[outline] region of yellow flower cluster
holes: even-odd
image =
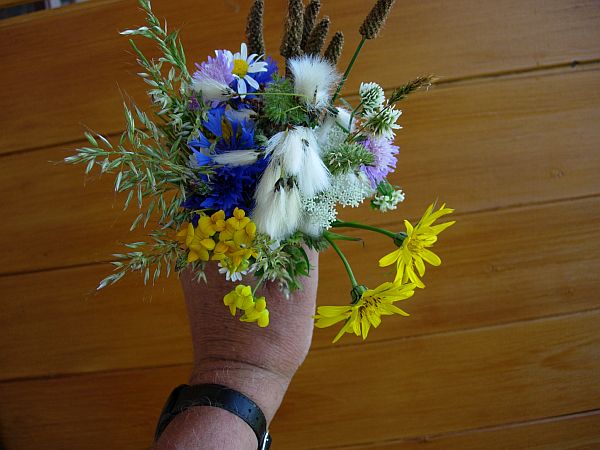
[[[255,299],[250,286],[242,285],[241,284],[236,286],[234,290],[225,295],[223,300],[225,305],[229,306],[232,317],[236,315],[237,309],[244,311],[244,314],[240,317],[240,321],[247,322],[257,322],[260,327],[266,327],[269,323],[269,312],[266,306],[266,300],[264,296]]]
[[[226,219],[224,210],[219,210],[210,216],[201,214],[196,228],[190,223],[187,228],[178,233],[177,237],[181,239],[189,250],[187,260],[188,262],[214,260],[218,261],[232,273],[243,271],[248,268],[248,259],[257,256],[257,251],[252,246],[256,233],[256,226],[242,209],[235,208],[232,216]]]
[[[407,230],[405,239],[400,247],[391,253],[383,257],[379,261],[379,266],[384,267],[396,263],[396,271],[395,282],[400,282],[405,283],[409,281],[415,284],[417,287],[424,288],[425,286],[419,277],[423,276],[425,272],[425,266],[424,261],[434,266],[439,266],[441,263],[441,259],[429,249],[437,240],[437,235],[447,228],[455,223],[454,221],[433,225],[437,219],[454,211],[443,204],[437,211],[433,212],[434,204],[431,204],[417,224],[413,227],[411,223],[406,220],[404,222]]]

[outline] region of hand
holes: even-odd
[[[270,422],[281,402],[291,379],[307,355],[312,339],[318,277],[318,253],[307,249],[311,265],[310,276],[302,280],[303,289],[292,293],[289,299],[284,296],[276,284],[267,283],[260,288],[257,295],[265,295],[270,315],[270,324],[265,328],[261,328],[255,323],[245,323],[232,316],[223,302],[224,295],[233,289],[237,283],[227,282],[218,271],[215,263],[208,263],[206,271],[208,283],[194,281],[191,271],[187,270],[180,275],[187,305],[195,356],[194,366],[190,384],[211,383],[222,384],[244,393],[259,405]],[[243,284],[252,284],[245,278]]]

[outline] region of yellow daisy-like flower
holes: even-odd
[[[444,203],[437,211],[433,212],[434,204],[431,204],[417,224],[413,227],[411,223],[406,220],[404,222],[407,230],[406,237],[399,248],[379,260],[379,266],[384,267],[396,263],[397,265],[397,270],[394,282],[396,283],[400,282],[405,283],[409,281],[421,288],[426,287],[419,277],[424,275],[425,271],[425,261],[434,266],[439,266],[441,263],[441,259],[429,249],[437,240],[437,235],[456,222],[454,221],[433,225],[436,220],[445,215],[452,213],[454,209],[446,208]]]
[[[244,311],[244,314],[240,317],[240,321],[247,322],[256,322],[261,327],[266,327],[269,323],[269,312],[266,306],[266,300],[264,296],[254,299],[251,287],[246,285],[238,285],[232,291],[225,295],[223,300],[225,305],[229,306],[231,315],[235,316],[237,309]]]
[[[334,339],[334,344],[346,333],[353,333],[366,339],[371,326],[377,328],[381,322],[381,316],[397,314],[408,316],[409,314],[394,305],[394,302],[410,298],[414,293],[415,285],[411,283],[403,285],[386,282],[372,290],[368,289],[363,292],[360,298],[355,304],[343,306],[319,306],[317,310],[315,326],[319,328],[325,328],[342,321],[346,321],[344,325]]]
[[[215,242],[205,233],[199,228],[201,227],[194,228],[191,222],[186,229],[180,231],[177,235],[177,237],[184,241],[185,245],[189,250],[187,260],[187,262],[193,262],[199,259],[205,261],[209,261],[209,251],[215,248]]]

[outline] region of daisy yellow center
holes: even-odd
[[[233,69],[232,73],[237,76],[241,78],[242,78],[247,75],[249,67],[249,65],[245,60],[241,59],[235,59],[233,62]]]

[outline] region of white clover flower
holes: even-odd
[[[386,212],[391,210],[395,210],[400,202],[404,201],[405,195],[402,190],[396,190],[389,194],[384,194],[376,193],[371,202],[372,206],[382,212]]]
[[[386,108],[379,111],[374,111],[366,116],[365,128],[375,136],[379,137],[392,138],[395,136],[394,130],[401,129],[402,127],[396,123],[396,122],[403,112],[392,107]]]
[[[328,105],[331,93],[338,82],[340,77],[334,66],[319,56],[313,55],[305,55],[288,59],[289,67],[293,77],[294,83],[294,91],[301,96],[308,107],[319,110]]]
[[[382,87],[376,83],[371,82],[369,83],[361,83],[359,93],[364,111],[368,113],[381,108],[385,100],[385,96],[384,91]]]

